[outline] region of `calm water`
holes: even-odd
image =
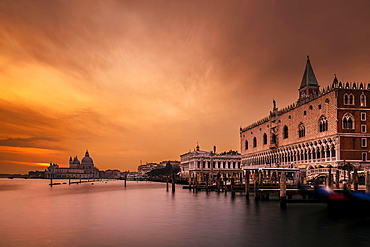
[[[114,181],[67,185],[61,185],[50,188],[47,180],[0,179],[0,246],[201,246],[370,246],[370,217],[329,216],[324,204],[289,204],[286,211],[281,210],[277,201],[262,202],[247,201],[243,195],[238,194],[234,197],[229,194],[210,192],[202,192],[194,193],[176,186],[176,193],[166,192],[165,184],[142,182],[128,182],[125,189],[122,181]]]

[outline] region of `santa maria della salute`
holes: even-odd
[[[99,170],[95,167],[92,159],[90,156],[88,151],[87,150],[83,159],[82,157],[81,163],[78,159],[76,155],[73,160],[70,156],[69,163],[69,168],[61,168],[56,164],[50,164],[50,165],[45,173],[46,178],[51,178],[49,177],[53,176],[53,178],[62,178],[66,179],[73,178],[85,179],[94,178],[99,178]]]
[[[362,83],[347,83],[339,82],[335,75],[332,84],[321,89],[315,75],[309,57],[308,57],[302,80],[299,86],[299,96],[297,101],[289,106],[279,110],[274,101],[272,110],[267,117],[240,129],[241,152],[242,158],[242,166],[246,168],[251,167],[297,167],[307,169],[307,175],[316,168],[323,168],[340,167],[346,165],[351,165],[360,169],[369,168],[369,148],[368,141],[370,136],[368,131],[370,127],[369,104],[366,100],[370,98],[370,86]]]

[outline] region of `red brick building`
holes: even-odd
[[[317,81],[311,64],[308,58],[301,84],[299,90],[299,96],[298,101],[282,109],[278,109],[274,100],[272,110],[268,116],[246,127],[240,129],[242,167],[258,166],[301,167],[337,167],[345,162],[361,168],[369,167],[370,156],[369,152],[370,124],[370,86],[362,83],[341,83],[335,78],[331,85],[321,89]]]

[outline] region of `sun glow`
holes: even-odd
[[[8,163],[18,164],[30,166],[48,167],[50,165],[49,163],[35,162],[28,162],[14,161],[4,160],[0,160],[1,162]]]

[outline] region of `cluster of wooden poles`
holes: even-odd
[[[353,174],[353,176],[351,176],[351,170],[344,171],[344,173],[343,180],[347,180],[344,184],[345,189],[352,190],[352,185],[354,191],[358,191],[359,189],[359,175],[357,169],[354,169]],[[333,173],[332,174],[332,169],[330,169],[328,175],[325,180],[325,185],[333,189],[340,189],[340,172],[337,168],[335,174],[335,177]],[[366,171],[365,178],[365,190],[368,194],[370,191],[370,173]]]
[[[244,192],[247,199],[250,197],[250,192],[253,192],[255,200],[269,200],[269,193],[279,193],[281,207],[286,207],[287,189],[290,190],[288,196],[290,196],[293,192],[291,188],[294,187],[294,193],[298,193],[298,183],[303,181],[303,176],[300,175],[299,169],[287,168],[253,168],[251,169],[246,169],[239,172],[219,172],[215,174],[200,172],[193,172],[190,174],[188,179],[189,185],[183,187],[192,190],[196,192],[200,190],[223,192],[227,193],[229,190],[233,195],[236,192]],[[287,185],[287,181],[291,182]]]

